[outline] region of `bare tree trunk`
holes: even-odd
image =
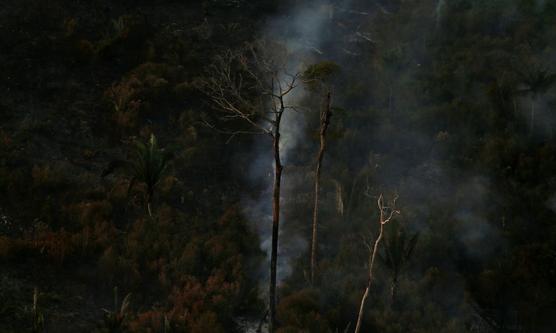
[[[369,274],[368,279],[367,285],[365,291],[361,300],[355,331],[355,333],[359,333],[360,332],[363,315],[366,300],[367,300],[368,296],[373,280],[373,268],[375,259],[379,244],[383,236],[384,224],[380,222],[380,231],[378,236],[374,244],[373,250],[371,255],[368,274]]]
[[[276,292],[277,270],[278,236],[279,238],[280,208],[280,202],[281,180],[283,166],[282,166],[280,158],[280,148],[279,144],[280,138],[280,126],[281,112],[276,116],[275,131],[273,137],[273,149],[275,161],[275,169],[273,189],[273,216],[272,237],[271,260],[270,274],[269,297],[270,320],[269,325],[269,332],[274,333],[276,326]]]
[[[276,329],[277,281],[277,265],[280,216],[280,187],[283,167],[280,158],[280,125],[283,114],[287,109],[295,109],[295,105],[288,102],[297,102],[296,98],[291,99],[287,96],[295,90],[300,73],[289,74],[287,70],[288,61],[275,55],[281,54],[278,50],[287,52],[285,47],[281,48],[279,44],[267,45],[263,43],[253,43],[237,51],[230,50],[215,58],[215,64],[210,67],[210,74],[201,87],[211,99],[215,106],[233,118],[241,119],[251,126],[252,130],[229,131],[222,131],[232,137],[238,134],[267,134],[273,139],[273,146],[274,164],[272,235],[272,240],[270,260],[269,299],[269,332],[273,333]],[[246,92],[256,92],[256,96]],[[264,51],[273,51],[268,53]]]
[[[355,333],[359,333],[361,329],[363,314],[366,301],[367,300],[374,277],[373,273],[373,269],[376,256],[381,239],[382,241],[384,230],[384,225],[388,223],[392,218],[394,214],[399,214],[399,210],[395,210],[395,205],[397,197],[393,200],[392,207],[385,207],[384,202],[383,195],[381,194],[377,202],[380,216],[379,221],[380,226],[379,230],[379,234],[372,248],[368,245],[370,253],[368,273],[368,279],[366,288],[361,300],[355,331]]]
[[[319,198],[320,182],[321,168],[325,150],[326,148],[326,133],[329,125],[331,114],[331,94],[329,90],[326,96],[326,103],[324,108],[321,112],[320,119],[320,148],[317,157],[314,193],[314,203],[312,227],[311,252],[310,265],[311,283],[314,283],[315,272],[316,268],[317,242],[318,232],[317,234],[318,224],[318,216]]]

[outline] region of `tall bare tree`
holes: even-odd
[[[355,333],[360,333],[365,304],[367,299],[374,279],[373,270],[376,256],[378,252],[379,245],[384,236],[384,226],[392,220],[394,214],[399,214],[399,211],[395,207],[397,197],[394,198],[390,206],[385,205],[382,193],[377,200],[377,204],[379,211],[379,232],[373,246],[369,243],[365,243],[369,251],[368,276],[367,285],[361,300],[355,331]]]
[[[268,136],[272,142],[272,149],[274,160],[274,174],[272,204],[272,239],[270,265],[269,298],[269,331],[274,332],[276,328],[275,316],[277,299],[276,294],[278,243],[280,219],[280,205],[282,170],[280,137],[283,116],[285,112],[295,109],[293,93],[298,83],[299,73],[288,73],[287,52],[280,44],[265,42],[257,42],[235,51],[228,50],[222,55],[216,58],[208,74],[208,78],[203,83],[203,89],[218,109],[224,112],[224,120],[240,120],[248,125],[248,129],[226,132],[233,136],[239,134],[260,134]]]
[[[327,82],[332,75],[339,70],[339,66],[332,62],[326,61],[311,66],[304,72],[303,77],[304,83],[306,83],[310,90],[324,92],[324,102],[320,110],[320,132],[319,130],[320,146],[316,159],[314,192],[314,202],[312,220],[312,231],[310,255],[310,275],[311,283],[314,283],[317,263],[318,229],[320,182],[323,159],[326,148],[326,136],[332,114],[331,98],[332,96],[331,88]]]
[[[311,283],[314,283],[316,266],[317,254],[318,221],[319,201],[320,184],[321,168],[326,147],[326,134],[330,123],[330,119],[332,114],[331,109],[331,93],[329,90],[326,94],[324,105],[320,113],[320,148],[318,152],[317,158],[315,175],[314,196],[313,218],[312,223],[311,253],[310,264]]]

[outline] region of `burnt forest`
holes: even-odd
[[[1,0],[0,5],[0,333],[551,333],[556,331],[556,0]]]

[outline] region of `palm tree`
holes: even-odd
[[[147,144],[138,141],[136,144],[135,158],[130,161],[130,166],[132,174],[133,175],[129,185],[128,192],[129,193],[137,182],[144,183],[146,187],[145,201],[146,203],[148,213],[152,218],[152,213],[151,206],[155,188],[159,182],[163,173],[166,169],[171,158],[171,154],[160,148],[159,147],[155,136],[152,133]]]
[[[409,261],[418,240],[419,233],[409,234],[404,227],[397,223],[393,223],[391,231],[384,241],[384,249],[383,253],[379,253],[379,257],[384,266],[388,269],[391,275],[391,287],[390,291],[391,303],[394,304],[396,298],[400,273]]]
[[[522,94],[526,94],[530,96],[531,100],[530,121],[530,132],[531,134],[534,128],[535,109],[535,105],[537,98],[541,95],[546,93],[552,86],[556,81],[556,74],[552,73],[545,69],[540,67],[535,67],[530,70],[531,71],[519,73],[521,77],[522,81],[526,88],[519,90],[518,93]]]

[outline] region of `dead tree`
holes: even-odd
[[[321,172],[324,155],[326,148],[326,136],[332,114],[331,97],[331,80],[335,73],[339,72],[339,65],[329,61],[325,61],[310,66],[303,74],[303,81],[310,90],[316,92],[324,92],[324,102],[320,112],[320,148],[317,155],[315,175],[314,194],[314,202],[312,220],[312,230],[310,256],[310,277],[311,283],[314,283],[317,259],[318,237],[318,219],[319,203],[320,181]]]
[[[292,93],[296,89],[299,73],[292,74],[287,71],[287,52],[279,45],[260,42],[249,46],[237,51],[227,51],[221,56],[217,57],[208,74],[208,78],[203,82],[202,87],[217,108],[224,112],[223,120],[240,120],[247,124],[250,129],[226,132],[233,136],[239,134],[264,134],[272,140],[272,149],[274,160],[274,174],[272,204],[272,239],[270,265],[269,298],[269,332],[274,332],[276,328],[275,316],[276,312],[276,304],[277,264],[280,211],[281,180],[283,167],[281,161],[280,141],[282,120],[284,113],[295,109]]]
[[[397,197],[394,198],[391,207],[385,206],[382,193],[377,200],[377,204],[379,211],[379,232],[373,246],[372,244],[365,242],[365,244],[369,251],[368,276],[367,285],[361,300],[355,331],[355,333],[359,333],[361,329],[362,320],[366,301],[368,297],[373,280],[374,280],[373,269],[380,242],[383,238],[384,230],[384,226],[393,219],[394,214],[399,214],[399,211],[395,209],[395,205]]]
[[[329,90],[326,94],[324,106],[320,113],[320,148],[317,157],[315,176],[314,199],[311,246],[310,270],[311,278],[311,283],[314,283],[317,254],[317,239],[318,235],[317,231],[318,227],[318,214],[319,200],[320,182],[321,168],[326,146],[326,133],[330,123],[330,119],[332,114],[331,109],[331,93]]]

